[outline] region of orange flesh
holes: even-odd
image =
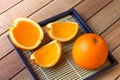
[[[33,46],[37,41],[39,37],[40,33],[40,31],[35,27],[36,26],[31,23],[26,21],[20,21],[16,26],[16,27],[13,31],[13,33],[14,37],[19,44],[26,46]]]
[[[52,32],[55,37],[64,38],[68,37],[74,34],[74,33],[76,29],[76,25],[75,27],[76,24],[63,23],[59,23],[57,24],[52,24],[53,27],[51,28],[53,28],[52,31]]]
[[[34,56],[35,57],[35,61],[39,66],[39,64],[46,65],[51,64],[57,61],[59,57],[59,55],[57,47],[55,44],[56,43],[45,46],[41,48],[36,52]]]

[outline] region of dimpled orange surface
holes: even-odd
[[[103,65],[107,58],[108,54],[108,47],[106,43],[101,37],[96,34],[88,33],[90,34],[85,34],[79,37],[75,42],[73,46],[72,55],[75,62],[78,66],[88,69],[95,69],[101,66],[102,65]]]

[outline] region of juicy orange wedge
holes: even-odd
[[[33,63],[37,64],[38,66],[46,68],[54,66],[59,60],[60,58],[62,49],[61,44],[59,41],[55,40],[47,44],[33,53],[30,58],[31,59]]]
[[[10,39],[15,46],[22,49],[30,50],[34,49],[39,46],[44,37],[43,30],[42,29],[37,23],[30,19],[26,18],[17,18],[16,20],[15,18],[13,25],[9,30],[8,34],[9,34]]]
[[[69,41],[70,40],[77,34],[78,30],[78,24],[74,22],[52,22],[54,23],[50,23],[46,25],[46,30],[48,34],[50,37],[51,38],[55,40],[57,40],[61,42]]]

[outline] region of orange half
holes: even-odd
[[[72,22],[55,22],[47,24],[46,29],[47,32],[50,37],[51,38],[55,40],[57,40],[61,42],[65,42],[70,40],[77,34],[78,30],[78,23]]]
[[[39,45],[43,39],[44,37],[43,30],[42,29],[37,23],[30,19],[26,18],[19,18],[15,19],[12,28],[11,26],[8,33],[10,38],[10,39],[15,46],[22,49],[30,50],[34,49],[39,46]]]
[[[61,55],[62,47],[60,42],[56,40],[55,40],[51,42],[41,48],[40,48],[31,55],[30,59],[31,59],[33,63],[37,64],[39,66],[46,68],[54,66],[59,60]]]

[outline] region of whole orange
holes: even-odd
[[[83,68],[88,69],[94,69],[98,68],[106,61],[108,54],[108,47],[106,43],[103,39],[103,38],[96,34],[90,33],[86,33],[88,34],[85,34],[81,36],[77,39],[73,45],[72,54],[73,59],[77,65]]]

